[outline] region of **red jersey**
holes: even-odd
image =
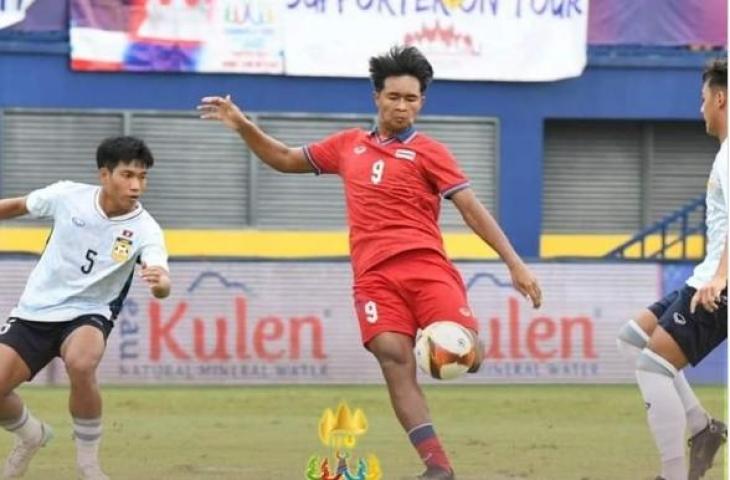
[[[340,175],[344,184],[350,232],[350,249],[355,278],[383,261],[404,251],[419,249],[432,249],[446,257],[438,223],[441,197],[448,198],[454,193],[469,186],[468,180],[462,172],[453,156],[444,145],[416,131],[412,127],[392,138],[381,140],[376,132],[352,129],[339,132],[304,148],[304,153],[317,174],[327,173]]]

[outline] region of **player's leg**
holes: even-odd
[[[386,271],[369,272],[355,281],[354,290],[355,308],[359,322],[363,343],[377,359],[386,382],[394,412],[426,467],[436,476],[423,477],[448,480],[453,477],[450,465],[433,427],[424,395],[416,379],[416,362],[413,352],[414,338],[417,331],[417,324],[405,300],[394,283],[388,277],[387,267],[381,269]]]
[[[466,291],[461,275],[451,263],[436,252],[428,251],[421,251],[413,261],[403,266],[399,271],[399,284],[404,294],[408,300],[408,304],[419,327],[424,328],[435,321],[450,321],[458,323],[471,332],[477,345],[478,356],[469,372],[474,373],[479,369],[484,353],[484,349],[478,335],[478,323],[468,303]]]
[[[107,479],[99,467],[98,452],[102,435],[102,401],[96,377],[96,371],[104,353],[106,337],[111,329],[108,321],[99,317],[84,317],[84,320],[78,320],[68,333],[61,346],[61,356],[66,367],[70,383],[69,409],[73,422],[74,437],[77,450],[77,468],[81,478],[96,479]]]
[[[659,324],[652,333],[647,348],[643,350],[637,362],[637,379],[647,406],[648,420],[662,459],[663,476],[668,480],[688,478],[684,456],[684,430],[687,421],[683,415],[685,408],[675,381],[678,372],[689,363],[695,365],[727,337],[726,304],[713,314],[699,308],[693,315],[689,311],[689,304],[694,290],[687,287],[680,291],[679,296],[659,319]],[[713,438],[711,442],[700,441],[701,445],[693,446],[690,462],[690,479],[699,479],[711,465],[713,459],[726,434],[725,425],[713,421],[708,425],[720,427],[709,433],[703,438]]]
[[[468,329],[472,336],[474,342],[476,346],[476,356],[472,365],[467,372],[472,374],[477,373],[480,369],[483,362],[485,351],[485,347],[483,341],[480,339],[478,331],[470,328]]]
[[[471,334],[476,347],[477,355],[468,373],[477,373],[483,361],[485,347],[479,336],[479,329],[478,322],[469,305],[466,289],[460,274],[453,264],[435,252],[428,251],[422,253],[415,264],[416,268],[402,280],[403,289],[408,293],[411,300],[410,305],[419,327],[423,328],[436,321],[449,321],[458,323],[468,330]]]
[[[617,346],[621,355],[634,365],[640,353],[646,346],[650,337],[658,323],[658,318],[668,307],[668,305],[659,312],[651,309],[645,309],[641,311],[632,319],[626,322],[620,329],[616,339]]]
[[[643,310],[622,326],[616,339],[619,352],[625,358],[634,366],[641,352],[646,346],[652,333],[657,326],[658,320],[679,296],[679,291],[675,291],[648,308]],[[687,429],[691,437],[707,427],[710,421],[710,416],[702,406],[685,377],[684,372],[679,370],[674,378],[674,384],[682,402],[687,420]]]
[[[726,424],[716,419],[711,419],[705,428],[691,436],[689,440],[690,447],[689,470],[689,480],[699,480],[712,465],[715,457],[720,448],[727,441],[727,428]],[[716,312],[710,313],[699,306],[694,315],[700,332],[697,336],[698,340],[697,351],[689,360],[694,366],[698,363],[718,345],[727,339],[727,293],[725,289],[720,296],[720,307]]]
[[[28,322],[13,319],[0,328],[0,426],[15,435],[15,443],[3,466],[3,478],[19,478],[25,473],[34,454],[52,438],[52,429],[34,417],[14,390],[22,383],[29,380],[52,359],[52,336],[44,332],[37,332]]]
[[[416,362],[413,353],[413,337],[393,332],[384,332],[377,335],[367,345],[379,363],[388,389],[393,408],[398,419],[428,470],[422,478],[445,479],[453,478],[450,462],[435,432],[428,409],[425,397],[416,379]]]
[[[641,353],[637,361],[636,378],[645,403],[649,426],[660,454],[662,469],[662,477],[668,480],[687,480],[687,467],[685,457],[685,445],[684,436],[686,425],[686,419],[682,402],[674,385],[674,381],[679,369],[686,365],[687,361],[679,347],[669,334],[660,325],[653,332],[648,345]]]

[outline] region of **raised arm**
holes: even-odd
[[[9,219],[25,215],[29,212],[26,203],[26,197],[18,197],[14,198],[0,199],[0,220]]]
[[[307,160],[302,148],[291,148],[263,132],[259,127],[246,117],[236,104],[232,102],[230,96],[222,97],[212,96],[203,98],[198,108],[203,119],[218,120],[239,134],[248,147],[265,163],[277,171],[288,173],[310,173],[315,170]]]
[[[542,294],[537,279],[530,271],[513,248],[505,234],[489,212],[476,197],[471,188],[466,188],[455,193],[451,198],[457,208],[460,212],[465,222],[480,238],[497,252],[509,269],[514,286],[521,294],[529,296],[535,308],[540,307],[542,300]]]

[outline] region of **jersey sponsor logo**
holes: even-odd
[[[416,156],[416,152],[411,150],[405,149],[396,149],[394,156],[397,158],[403,159],[411,161],[414,161]]]
[[[78,227],[84,227],[85,225],[85,224],[84,220],[78,217],[74,216],[72,218],[72,223]]]
[[[117,237],[117,238],[112,247],[112,252],[111,256],[114,261],[118,263],[124,262],[128,260],[130,256],[132,248],[132,241],[127,238],[121,237]]]
[[[360,155],[364,153],[367,150],[365,146],[359,145],[355,147],[354,147],[353,151],[356,155]]]
[[[686,319],[681,313],[677,312],[676,311],[673,315],[673,319],[675,323],[676,324],[680,325],[684,325],[687,323]]]

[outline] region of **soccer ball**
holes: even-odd
[[[422,370],[438,380],[453,380],[465,374],[474,363],[477,357],[476,345],[472,334],[464,327],[457,323],[448,321],[441,321],[430,324],[417,335],[414,351],[417,363]]]

